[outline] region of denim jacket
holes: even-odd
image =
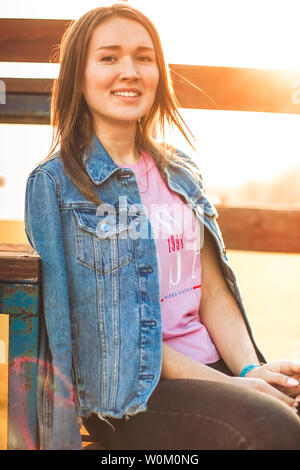
[[[127,211],[124,217],[124,208],[120,203],[120,196],[126,197],[127,206],[143,207],[136,179],[132,170],[118,167],[105,150],[95,135],[93,145],[86,162],[86,169],[102,201],[115,209],[115,215],[97,211],[97,205],[85,198],[66,174],[59,153],[35,168],[29,175],[26,188],[25,227],[28,240],[41,257],[44,323],[41,332],[38,366],[38,415],[41,449],[81,449],[79,420],[95,412],[102,419],[128,417],[147,410],[147,400],[160,380],[162,357],[162,338],[160,288],[156,244],[153,238],[137,238],[129,236],[141,222],[151,231],[151,223],[142,211]],[[217,221],[216,209],[207,197],[201,177],[195,178],[187,170],[185,162],[196,167],[191,158],[179,151],[183,163],[169,162],[164,171],[169,188],[181,195],[193,209],[196,216],[212,234],[225,279],[240,309],[259,359],[265,361],[254,341],[246,315],[236,277],[228,261],[223,239]]]

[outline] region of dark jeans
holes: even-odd
[[[227,384],[207,381],[188,379],[161,379],[149,400],[147,411],[131,417],[127,420],[107,418],[115,430],[104,421],[98,418],[95,414],[85,420],[84,425],[93,438],[101,444],[106,450],[149,450],[216,450],[220,449],[237,450],[241,449],[250,450],[300,450],[300,419],[284,404],[277,399],[262,393]],[[210,366],[229,375],[233,375],[222,360]]]

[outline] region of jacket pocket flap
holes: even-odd
[[[101,211],[97,212],[94,210],[88,210],[74,209],[73,212],[78,225],[83,230],[90,233],[95,236],[102,239],[110,238],[114,238],[119,234],[129,229],[130,227],[135,226],[140,222],[140,215],[136,214],[127,214],[127,212],[122,212],[116,211],[111,208],[105,210],[101,207]]]

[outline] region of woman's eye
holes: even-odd
[[[101,61],[113,62],[111,61],[115,60],[115,57],[113,56],[106,56],[102,58],[101,57]]]
[[[149,62],[153,60],[151,58],[146,56],[141,56],[143,57],[139,57],[138,60],[145,62],[149,61]]]
[[[117,60],[117,57],[113,56],[105,56],[101,58],[100,61],[105,62],[113,62]],[[143,62],[152,62],[152,58],[148,56],[140,56],[142,57],[138,57],[137,60]]]

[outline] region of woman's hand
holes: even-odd
[[[297,413],[297,403],[295,399],[290,397],[273,386],[263,380],[264,379],[258,378],[236,377],[231,377],[231,383],[252,390],[261,392],[278,399],[287,405],[294,411]]]
[[[300,394],[300,362],[291,361],[287,360],[279,360],[269,363],[265,364],[257,368],[251,370],[246,376],[248,378],[261,378],[266,382],[272,385],[290,397],[295,397]]]
[[[279,399],[291,407],[297,412],[297,407],[300,401],[300,363],[298,362],[286,360],[279,360],[274,362],[263,365],[251,370],[244,378],[235,377],[237,384],[269,394]]]

